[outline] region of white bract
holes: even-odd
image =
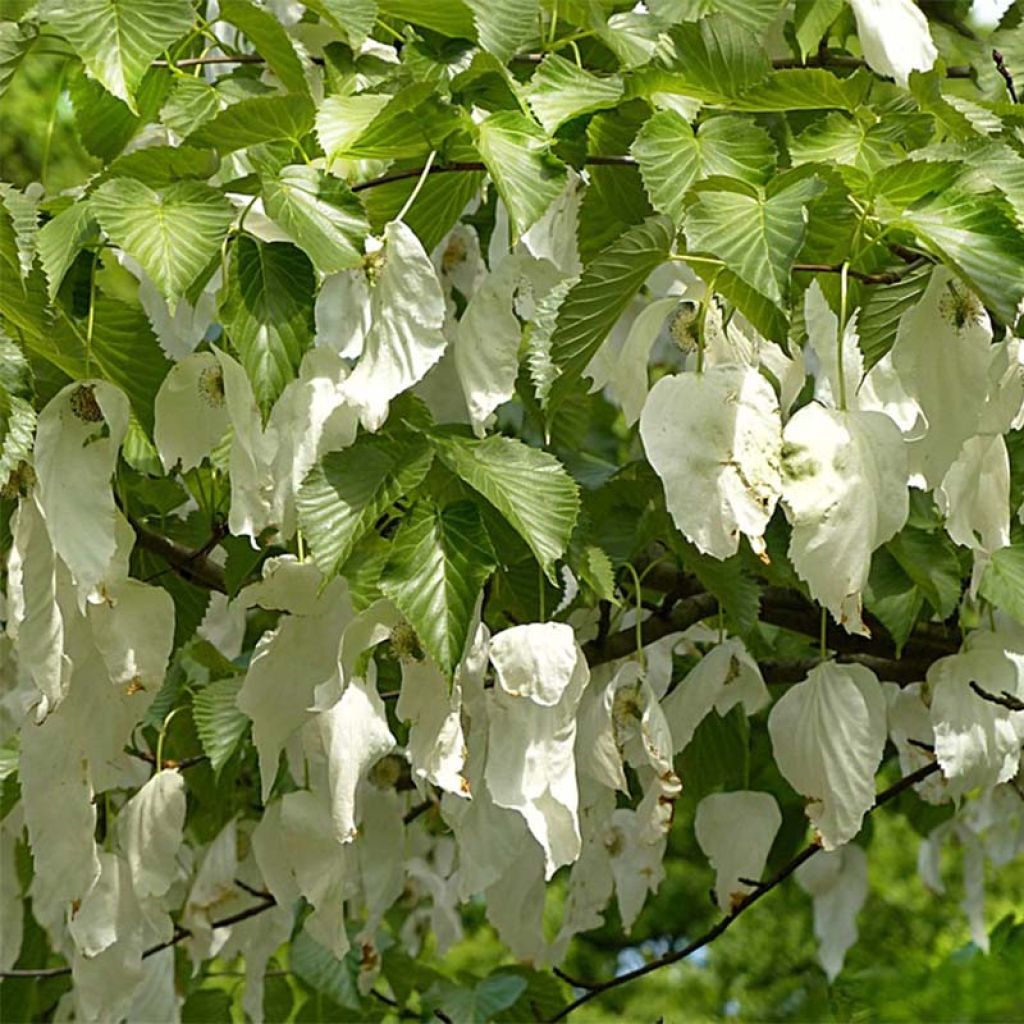
[[[926,17],[912,0],[848,0],[856,18],[858,34],[866,61],[873,70],[884,76],[895,78],[898,84],[906,86],[911,71],[927,71],[933,66],[938,54],[931,37]]]
[[[737,552],[741,533],[747,536],[755,550],[763,550],[763,533],[781,492],[780,462],[782,442],[778,402],[769,384],[756,370],[720,365],[700,374],[684,374],[661,379],[650,392],[640,419],[640,433],[649,461],[664,483],[667,506],[678,529],[702,551],[721,559]]]
[[[830,661],[814,667],[804,681],[788,689],[772,708],[768,722],[774,756],[782,774],[795,789],[809,800],[805,810],[825,850],[831,850],[844,845],[858,833],[864,816],[875,802],[874,776],[880,762],[887,737],[885,700],[879,681],[869,669],[856,665],[841,665]]]

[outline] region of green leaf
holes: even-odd
[[[925,205],[904,211],[898,223],[915,232],[924,245],[955,270],[981,297],[985,304],[1006,324],[1014,323],[1018,304],[1024,296],[1024,248],[1021,230],[1005,200],[995,194],[977,195],[952,190],[943,193]]]
[[[340,960],[303,930],[292,943],[289,953],[289,964],[293,972],[316,992],[326,996],[341,1007],[358,1010],[362,1006],[356,981],[359,966],[351,954]]]
[[[461,501],[441,509],[422,500],[403,519],[393,542],[391,557],[381,579],[381,588],[394,602],[416,632],[419,639],[436,663],[450,678],[462,659],[476,604],[482,586],[497,565],[491,543],[475,504]]]
[[[880,620],[892,637],[899,657],[903,647],[913,630],[924,604],[924,593],[906,573],[890,552],[883,547],[875,551],[872,561],[868,585],[864,592],[865,607]]]
[[[44,0],[41,11],[42,18],[69,42],[92,76],[112,94],[126,103],[132,113],[138,113],[135,94],[152,61],[192,27],[194,12],[188,0]]]
[[[152,432],[155,396],[171,365],[157,342],[147,318],[139,307],[129,305],[99,292],[96,297],[91,345],[87,343],[88,321],[62,313],[55,328],[37,337],[25,336],[29,349],[73,377],[99,376],[117,385],[129,398],[133,411],[147,432]]]
[[[237,676],[210,683],[194,695],[192,706],[193,718],[203,751],[209,759],[214,772],[219,773],[236,749],[251,720],[237,708],[236,699],[244,677]]]
[[[0,26],[0,97],[2,97],[21,61],[38,35],[35,26],[28,24],[18,24],[13,21],[1,21]]]
[[[426,252],[431,253],[456,223],[468,204],[478,193],[485,177],[483,171],[468,171],[456,173],[429,175],[421,187],[415,200],[406,213],[404,221],[418,237]],[[413,178],[392,182],[360,192],[374,232],[379,234],[403,207],[418,181]]]
[[[23,293],[25,289],[22,279],[22,271],[16,231],[11,213],[5,204],[0,200],[0,286]]]
[[[309,0],[306,6],[334,25],[345,34],[352,49],[357,50],[371,33],[377,18],[378,8],[376,0]]]
[[[677,91],[711,102],[734,99],[764,80],[772,70],[770,60],[754,35],[731,18],[714,13],[696,23],[686,23],[673,27],[668,34],[669,45],[660,54],[659,64],[677,80]]]
[[[271,95],[244,99],[228,107],[204,123],[189,135],[187,141],[190,145],[213,148],[222,154],[266,142],[289,140],[296,143],[313,128],[315,108],[307,97]]]
[[[345,153],[346,149],[360,137],[388,105],[393,97],[376,94],[358,94],[354,95],[334,95],[326,97],[316,113],[316,131],[321,147],[330,160]]]
[[[650,273],[668,258],[674,235],[671,223],[666,217],[655,216],[630,229],[598,255],[585,269],[580,279],[571,289],[559,309],[555,329],[551,339],[551,358],[561,371],[551,390],[551,404],[556,405],[571,388]]]
[[[928,264],[913,271],[896,283],[870,286],[865,291],[866,297],[858,315],[858,343],[864,358],[864,373],[868,371],[892,349],[902,315],[919,301],[928,285],[932,267]]]
[[[435,434],[432,439],[443,462],[466,483],[489,501],[526,542],[549,578],[555,582],[555,563],[565,552],[579,512],[578,488],[556,457],[512,438],[496,435],[482,440]]]
[[[854,111],[863,103],[871,83],[871,74],[858,72],[847,78],[839,78],[828,70],[813,68],[775,70],[762,81],[731,101],[729,105],[732,110],[748,112],[779,112],[799,110],[838,109]]]
[[[523,93],[535,115],[548,134],[552,134],[565,122],[579,115],[614,106],[619,102],[623,92],[622,79],[617,75],[601,78],[583,69],[556,54],[549,54],[543,60]]]
[[[433,450],[423,439],[412,435],[395,438],[362,434],[352,446],[342,451],[327,454],[305,479],[296,497],[298,519],[315,561],[325,575],[332,575],[340,569],[362,537],[395,501],[412,490],[423,480],[433,460]]]
[[[441,3],[436,0],[379,0],[380,13],[427,28],[448,36],[472,39],[475,35],[475,26],[472,13],[462,0],[445,0]]]
[[[75,115],[75,123],[79,137],[88,152],[105,161],[113,160],[127,144],[156,114],[164,100],[170,84],[168,75],[160,69],[152,69],[145,75],[136,96],[138,115],[134,114],[125,103],[108,92],[97,82],[89,78],[82,72],[72,76],[69,92]]]
[[[764,184],[773,172],[776,154],[774,145],[766,131],[748,120],[732,116],[715,117],[701,124],[696,133],[687,120],[674,111],[666,110],[657,113],[647,121],[631,147],[631,152],[638,162],[645,187],[655,209],[671,217],[677,225],[681,223],[687,191],[694,182],[712,175],[728,176],[755,184]]]
[[[994,552],[982,578],[980,589],[981,596],[1019,621],[1024,623],[1024,546],[1016,544]]]
[[[504,0],[500,3],[495,3],[491,0],[464,0],[466,6],[471,10],[480,45],[504,63],[529,42],[537,37],[537,27],[540,8],[539,0]]]
[[[226,289],[221,296],[220,314],[222,322],[252,383],[255,397],[266,412],[288,382],[294,378],[303,354],[312,344],[314,329],[314,301],[315,277],[312,264],[301,250],[286,242],[267,243],[242,235],[233,244]]]
[[[443,101],[430,83],[417,83],[402,90],[393,97],[360,134],[342,147],[334,147],[332,154],[358,159],[392,159],[425,157],[429,152],[439,150],[447,137],[459,127],[460,121],[455,109]]]
[[[927,197],[947,193],[967,169],[962,163],[955,161],[906,160],[878,172],[871,183],[871,191],[882,203],[883,216],[887,205],[897,213]]]
[[[843,0],[796,0],[793,22],[801,59],[805,59],[808,55],[817,53],[820,44],[826,37],[829,29],[844,8]]]
[[[789,143],[790,156],[794,166],[806,163],[833,163],[853,166],[871,175],[901,157],[902,151],[893,138],[894,133],[885,122],[866,123],[837,112],[832,112],[806,129]]]
[[[327,274],[361,265],[363,256],[363,241],[370,228],[361,202],[343,181],[321,170],[304,165],[291,165],[261,176],[262,190],[267,215],[281,226],[306,253],[320,273]]]
[[[805,205],[826,187],[818,178],[787,174],[774,179],[766,190],[732,179],[714,178],[696,187],[696,200],[687,212],[684,227],[689,249],[710,253],[724,261],[727,267],[754,289],[780,305],[788,297],[791,268],[800,249],[806,229]]]
[[[679,543],[684,565],[700,582],[704,588],[715,596],[730,620],[730,631],[740,634],[748,633],[755,628],[760,614],[760,591],[756,581],[744,571],[742,554],[721,560],[702,554],[687,543]]]
[[[425,997],[430,1005],[435,1005],[454,1024],[484,1024],[493,1019],[495,1014],[515,1003],[526,989],[528,984],[526,979],[511,973],[497,972],[481,980],[471,987],[458,986],[449,982],[439,983],[426,993]]]
[[[960,599],[961,591],[961,569],[955,546],[943,531],[928,532],[911,527],[905,527],[898,535],[886,544],[885,548],[920,590],[939,617],[945,619],[951,615]]]
[[[204,180],[213,176],[220,167],[220,159],[214,151],[207,149],[197,149],[190,146],[152,146],[121,155],[105,168],[96,183],[119,177],[139,179],[152,188],[162,188],[181,180],[195,179]]]
[[[550,153],[550,140],[533,120],[519,112],[501,111],[491,115],[477,126],[477,144],[482,158],[508,211],[512,234],[517,238],[538,220],[564,187],[566,180],[566,167]]]
[[[47,280],[49,297],[52,302],[64,278],[85,244],[99,236],[88,201],[74,203],[43,226],[37,236],[38,251]]]
[[[288,35],[275,15],[269,11],[255,6],[247,0],[220,0],[220,17],[234,25],[249,39],[257,53],[262,57],[288,91],[308,94],[308,87],[301,63]]]
[[[192,76],[175,77],[170,94],[160,111],[161,119],[164,125],[182,137],[188,136],[200,126],[214,117],[221,110],[219,95],[216,89],[203,79]]]
[[[0,387],[0,488],[5,487],[11,474],[23,460],[30,461],[33,448],[36,420],[36,414],[31,404],[23,398],[9,392],[6,387]]]
[[[90,209],[112,241],[138,260],[172,307],[218,252],[236,212],[220,191],[204,184],[188,181],[176,182],[157,192],[142,182],[131,178],[117,178],[104,183],[91,197]]]

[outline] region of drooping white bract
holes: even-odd
[[[506,257],[486,275],[475,291],[455,329],[453,346],[455,365],[475,434],[484,437],[486,424],[496,409],[513,396],[519,367],[518,352],[523,328],[512,310],[514,295],[519,286],[524,270],[524,258],[514,254]]]
[[[770,697],[759,667],[739,637],[726,639],[711,649],[663,701],[663,708],[672,736],[674,753],[679,753],[690,743],[697,728],[712,708],[722,717],[741,702],[747,715],[753,715],[769,703]]]
[[[660,834],[655,841],[651,841],[648,818],[641,806],[636,809],[620,808],[613,811],[604,839],[615,884],[616,898],[623,927],[628,933],[643,907],[648,894],[656,892],[665,877],[663,863],[667,838],[665,833]]]
[[[976,435],[965,442],[958,456],[935,491],[936,502],[946,518],[946,530],[956,543],[987,555],[1010,544],[1010,462],[1005,442],[1002,434],[992,435]]]
[[[42,696],[35,713],[38,722],[59,706],[67,692],[72,666],[64,651],[64,624],[57,598],[57,564],[55,554],[37,498],[33,495],[22,499],[12,525],[13,542],[8,563],[8,615],[7,632],[18,644],[20,676],[30,680]]]
[[[863,666],[840,664],[830,661],[814,667],[803,682],[789,688],[772,709],[767,722],[775,760],[784,778],[809,801],[805,810],[825,849],[832,850],[854,838],[875,798],[874,775],[880,763],[887,736],[885,699],[876,675]]]
[[[931,692],[931,718],[935,736],[935,753],[952,795],[957,796],[973,789],[1007,781],[1015,775],[1020,764],[1021,742],[1024,737],[1024,712],[1016,712],[985,699],[971,685],[999,698],[1005,693],[1024,700],[1024,653],[1009,648],[1000,634],[983,631],[971,634],[965,650],[934,662],[928,670],[927,679]]]
[[[183,472],[201,463],[222,438],[230,425],[229,413],[225,397],[225,382],[218,358],[211,352],[200,352],[189,355],[174,365],[165,377],[155,398],[154,409],[155,420],[154,441],[164,467],[168,472],[179,461]]]
[[[716,872],[715,892],[719,907],[724,913],[731,913],[752,888],[740,879],[758,880],[763,872],[773,841],[783,821],[776,799],[769,793],[750,791],[711,793],[698,804],[694,824],[697,841]]]
[[[491,637],[489,657],[496,671],[497,684],[488,701],[489,726],[486,783],[496,805],[518,811],[544,851],[546,877],[550,877],[559,866],[573,862],[579,854],[578,792],[573,748],[576,734],[576,711],[589,677],[588,666],[576,642],[571,626],[552,622],[515,626]]]
[[[130,868],[135,892],[141,898],[162,896],[176,879],[178,870],[176,858],[182,842],[186,808],[185,783],[178,770],[163,769],[157,772],[124,806],[118,814],[117,825],[120,847]]]
[[[856,918],[866,899],[868,891],[867,856],[862,848],[854,844],[849,844],[839,850],[818,853],[799,867],[795,873],[796,880],[813,898],[814,931],[819,943],[817,957],[830,983],[841,972],[847,950],[857,941]]]
[[[22,837],[23,823],[21,809],[16,807],[11,810],[0,823],[0,971],[9,971],[19,959],[23,938],[23,895],[17,868],[17,847]]]
[[[893,683],[883,682],[883,688],[887,703],[889,737],[898,751],[901,774],[905,776],[922,768],[933,761],[934,735],[929,708],[922,699],[924,688],[922,682],[903,686]],[[934,804],[942,803],[949,799],[947,784],[941,773],[935,773],[915,785],[914,789],[922,799]]]
[[[330,812],[336,843],[350,843],[356,836],[356,794],[359,783],[368,769],[395,747],[395,740],[388,727],[386,711],[376,689],[375,680],[356,677],[350,681],[338,702],[330,709],[318,713],[308,730],[316,727],[326,762],[330,800]]]
[[[445,317],[445,301],[433,265],[415,234],[402,222],[392,221],[385,227],[383,264],[371,295],[371,321],[360,360],[345,386],[345,392],[358,411],[365,429],[376,431],[386,420],[390,401],[419,381],[443,354],[447,342],[441,330]]]
[[[528,252],[536,261],[544,260],[554,266],[562,278],[577,276],[582,271],[577,242],[580,203],[583,191],[579,175],[570,168],[566,185],[562,192],[547,208],[543,215],[520,238],[517,250]]]
[[[316,346],[328,349],[347,359],[357,359],[361,354],[371,322],[370,288],[365,272],[361,269],[342,271],[326,276],[318,293],[315,306]]]
[[[276,629],[264,634],[257,643],[236,703],[253,722],[253,740],[259,755],[263,797],[267,798],[277,773],[280,754],[290,736],[311,718],[316,687],[330,680],[337,671],[339,645],[344,628],[354,616],[346,585],[340,578],[333,579],[320,596],[316,595],[323,578],[314,565],[285,559],[267,561],[264,580],[242,591],[238,601],[291,611],[281,618]]]
[[[797,411],[784,430],[783,469],[783,500],[792,529],[789,555],[799,576],[806,581],[812,595],[851,633],[868,634],[861,617],[863,589],[867,581],[873,551],[899,531],[906,521],[909,506],[905,447],[900,431],[888,416],[875,412],[840,412],[812,403]]]
[[[906,392],[919,404],[928,430],[908,446],[909,469],[919,475],[929,488],[939,485],[967,439],[979,432],[979,423],[990,387],[988,376],[992,335],[987,316],[979,300],[945,268],[936,266],[922,299],[901,318],[891,358]]]
[[[238,870],[238,832],[236,819],[232,818],[224,826],[204,852],[188,893],[182,915],[182,922],[191,934],[186,943],[194,964],[198,966],[202,961],[216,955],[229,935],[225,929],[213,930],[212,921],[224,912],[226,901],[243,894],[234,883]]]
[[[129,402],[121,390],[104,381],[94,380],[68,384],[39,413],[33,464],[38,478],[38,497],[54,548],[73,575],[81,603],[103,577],[115,552],[115,507],[110,481],[129,420]]]
[[[402,667],[402,686],[396,709],[397,717],[410,723],[406,754],[415,780],[432,783],[447,792],[463,796],[469,795],[469,785],[463,773],[467,754],[461,719],[461,686],[457,678],[450,690],[444,675],[431,660],[420,662],[405,662]]]
[[[848,0],[856,18],[858,34],[865,59],[870,67],[880,75],[894,78],[898,84],[905,87],[912,71],[929,71],[939,54],[931,38],[927,18],[912,0]]]
[[[667,507],[678,529],[702,551],[722,559],[737,553],[741,533],[747,536],[754,550],[763,550],[763,534],[781,492],[780,465],[782,442],[779,406],[770,384],[754,369],[722,365],[698,374],[683,374],[661,378],[650,392],[640,419],[640,433],[649,461],[665,486]]]

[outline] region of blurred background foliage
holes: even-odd
[[[922,835],[938,821],[919,819],[920,802],[910,798],[872,817],[860,840],[868,846],[871,892],[858,920],[860,935],[836,981],[830,986],[816,960],[810,897],[790,880],[748,911],[737,925],[692,958],[610,992],[572,1017],[587,1024],[621,1021],[853,1021],[1024,1022],[1024,869],[1014,864],[987,881],[986,918],[992,935],[988,954],[974,946],[961,908],[960,852],[949,846],[943,854],[947,894],[930,893],[917,874],[917,852]],[[709,894],[715,878],[692,835],[695,804],[711,790],[702,783],[702,773],[721,788],[749,784],[747,764],[722,771],[731,754],[726,728],[712,716],[708,727],[719,732],[695,743],[665,862],[666,880],[624,940],[613,901],[605,928],[577,938],[565,967],[570,976],[600,980],[684,944],[713,925],[720,915]],[[0,104],[0,178],[22,189],[40,180],[52,191],[75,188],[103,165],[83,145],[76,126],[75,85],[66,72],[71,62],[38,46],[19,68]],[[482,902],[464,911],[465,938],[442,959],[432,953],[429,938],[416,967],[484,975],[511,961],[485,918]],[[240,963],[213,962],[209,976],[184,1004],[182,1022],[243,1020],[240,1002],[244,977]],[[332,1020],[343,1010],[309,1003],[282,952],[269,966],[265,1004],[268,1021]],[[30,1000],[33,1019],[47,1019],[68,983],[64,978],[38,986],[9,981],[4,984],[5,1014],[30,1010],[20,997]],[[767,871],[786,861],[804,840],[802,811],[790,808]],[[549,895],[548,910],[552,934],[558,929],[563,889],[556,884]],[[37,926],[27,917],[25,947],[45,942]]]

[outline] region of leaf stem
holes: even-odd
[[[394,220],[402,222],[417,197],[425,182],[427,177],[430,173],[433,162],[436,156],[436,150],[432,150],[427,159],[414,188]]]
[[[837,329],[837,368],[839,399],[839,407],[842,412],[847,410],[847,399],[844,360],[844,342],[848,311],[848,280],[849,266],[848,262],[843,262],[840,274],[840,312]]]

